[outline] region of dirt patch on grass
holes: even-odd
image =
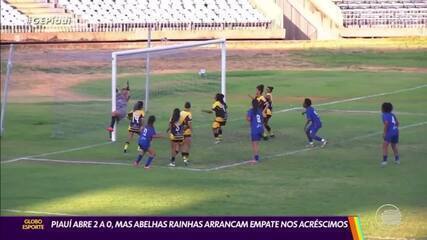
[[[42,48],[38,49],[31,48],[31,55],[28,48],[18,49],[15,55],[14,67],[9,95],[11,101],[50,101],[77,101],[100,100],[93,97],[77,93],[72,88],[79,84],[102,79],[108,81],[111,77],[111,50],[75,49],[71,50]],[[404,72],[427,73],[427,68],[394,67],[378,66],[353,65],[345,67],[326,67],[319,64],[311,63],[308,59],[292,53],[285,49],[233,49],[227,51],[227,71],[264,70],[326,71],[363,71],[386,72]],[[151,56],[150,61],[152,74],[158,74],[188,72],[196,73],[199,69],[204,68],[211,72],[220,71],[220,50],[213,48],[179,51],[167,56]],[[136,75],[144,76],[145,60],[140,58],[133,58],[124,60],[119,58],[118,74],[122,77]],[[2,51],[2,59],[6,59],[7,51]],[[290,101],[294,103],[293,99],[282,99],[286,102]],[[5,70],[2,66],[2,78]]]

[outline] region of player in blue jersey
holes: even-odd
[[[134,161],[134,166],[138,167],[142,159],[146,152],[148,152],[149,156],[147,160],[146,161],[144,168],[148,169],[151,165],[151,163],[155,157],[156,154],[154,149],[151,146],[151,142],[153,138],[159,138],[160,136],[156,134],[155,128],[154,127],[154,123],[156,119],[155,116],[150,116],[148,119],[147,125],[146,126],[142,128],[138,142],[139,148],[140,153],[139,153],[135,162]]]
[[[399,132],[399,122],[396,117],[392,112],[393,108],[392,104],[388,102],[383,103],[381,108],[382,112],[382,120],[384,125],[384,129],[383,138],[384,139],[383,146],[383,157],[382,166],[385,166],[387,163],[388,151],[388,147],[390,143],[395,157],[395,163],[400,165],[399,150],[398,152]]]
[[[311,106],[312,102],[310,98],[305,98],[303,105],[304,109],[305,107],[305,112],[302,113],[306,115],[306,117],[307,121],[304,127],[304,130],[306,134],[308,139],[308,143],[307,147],[314,147],[314,143],[313,140],[315,140],[321,142],[321,148],[325,147],[328,142],[327,140],[318,136],[317,135],[318,130],[322,127],[322,123],[318,114],[315,109]]]
[[[252,101],[252,108],[248,110],[247,115],[247,120],[250,124],[251,133],[251,137],[253,153],[253,159],[250,161],[253,163],[257,163],[259,160],[259,141],[263,138],[264,128],[264,117],[266,109],[263,110],[263,106],[260,104],[258,100],[254,98]]]

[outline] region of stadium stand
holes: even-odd
[[[117,23],[172,24],[198,23],[203,24],[229,23],[244,24],[249,24],[249,26],[258,26],[261,24],[270,22],[258,12],[245,0],[226,1],[226,0],[205,1],[187,0],[159,0],[155,1],[139,0],[75,0],[59,0],[59,4],[63,6],[67,9],[79,15],[89,23]]]
[[[126,31],[151,27],[156,30],[169,29],[193,29],[208,28],[212,29],[239,28],[269,28],[271,25],[271,21],[259,12],[246,0],[218,0],[210,1],[188,0],[56,0],[52,7],[55,14],[68,14],[68,16],[73,18],[72,23],[73,26],[65,31],[87,31],[91,32],[96,31]],[[37,4],[38,0],[13,0],[9,3],[20,9],[23,3],[26,6],[33,4]],[[22,9],[21,12],[36,13],[45,8],[37,7],[30,9]],[[15,20],[9,20],[6,24],[2,24],[2,32],[5,26],[15,26]],[[2,8],[13,9],[10,5],[2,0]],[[7,19],[14,19],[13,15],[8,14]],[[65,29],[54,28],[53,31],[60,31]],[[51,31],[52,29],[46,28],[41,31]],[[28,31],[32,31],[38,27],[34,26]],[[19,24],[24,24],[24,21],[20,21]]]
[[[278,6],[282,9],[284,17],[284,27],[286,30],[286,39],[294,40],[303,39],[330,40],[340,38],[379,37],[400,37],[427,36],[427,0],[275,0]]]
[[[258,39],[285,38],[291,40],[309,39],[324,40],[346,37],[380,37],[427,36],[427,0],[1,0],[2,11],[1,40],[16,41],[23,39],[32,39],[44,41],[51,39],[65,39],[76,41],[80,39],[93,40],[135,40],[148,38],[148,29],[153,30],[152,39],[198,39],[223,37],[237,39]],[[14,33],[23,33],[18,36]]]
[[[20,12],[16,9],[12,7],[8,4],[1,0],[1,25],[4,26],[23,26],[27,25],[28,21],[28,20],[27,16]]]
[[[427,27],[427,0],[334,0],[335,4],[341,9],[344,19],[344,27],[353,28],[370,28],[375,27],[398,28],[423,28]]]

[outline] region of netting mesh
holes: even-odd
[[[108,88],[111,64],[109,51],[90,51],[57,49],[53,46],[43,46],[42,50],[32,47],[30,51],[27,46],[16,46],[13,61],[13,69],[9,86],[8,106],[9,110],[6,115],[7,120],[11,122],[5,132],[5,137],[19,133],[25,129],[14,130],[19,125],[13,123],[22,119],[27,119],[27,124],[23,124],[28,134],[35,132],[40,132],[39,139],[41,143],[46,140],[61,140],[75,142],[82,140],[82,144],[99,141],[99,130],[105,127],[105,118],[109,111],[109,94],[89,94],[84,85],[92,81],[99,81],[103,83],[98,88]],[[2,61],[4,58],[4,51],[2,51]]]
[[[107,143],[108,135],[106,128],[110,124],[111,114],[111,54],[114,49],[101,50],[96,48],[84,49],[74,49],[70,46],[43,45],[40,49],[32,47],[30,51],[27,46],[18,46],[15,52],[13,73],[9,89],[9,110],[6,116],[7,127],[4,142],[6,153],[2,153],[2,157],[9,158],[65,149],[65,153],[54,155],[50,158],[82,161],[91,160],[116,161],[122,160],[131,162],[137,153],[136,138],[132,139],[128,155],[123,154],[122,148],[127,139],[128,120],[124,119],[118,123],[117,142],[112,145],[75,151],[66,150],[99,143]],[[190,156],[193,166],[215,166],[226,163],[232,163],[250,155],[250,146],[248,140],[248,127],[244,119],[245,113],[249,104],[241,106],[241,100],[247,96],[234,96],[226,100],[229,107],[229,118],[224,130],[224,140],[222,144],[215,145],[211,127],[214,118],[213,114],[206,114],[201,111],[211,109],[215,94],[221,90],[221,50],[219,45],[207,46],[150,54],[150,79],[148,112],[145,116],[155,115],[157,119],[155,126],[158,132],[166,136],[167,123],[174,108],[183,109],[186,101],[191,102],[193,118],[193,140]],[[131,111],[136,101],[145,99],[146,62],[147,55],[140,54],[117,58],[117,88],[124,87],[128,81],[131,89],[131,97],[126,110]],[[155,140],[153,144],[157,151],[156,164],[167,165],[170,156],[169,143],[167,139]],[[16,140],[27,140],[28,146],[20,149],[7,147]],[[7,51],[2,51],[2,82],[3,80],[5,55]],[[233,95],[232,91],[226,93]]]

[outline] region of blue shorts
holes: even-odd
[[[251,132],[251,140],[252,142],[256,141],[260,141],[262,139],[263,135],[263,131],[258,131],[260,132]]]
[[[316,126],[310,125],[308,129],[308,131],[310,135],[311,136],[315,136],[318,131],[321,127],[322,126]]]
[[[384,141],[388,143],[397,144],[399,141],[399,134],[386,134],[385,138],[384,136]]]
[[[139,144],[138,144],[140,149],[145,152],[147,152],[149,149],[151,145],[152,144],[148,144],[144,142],[139,142]]]

